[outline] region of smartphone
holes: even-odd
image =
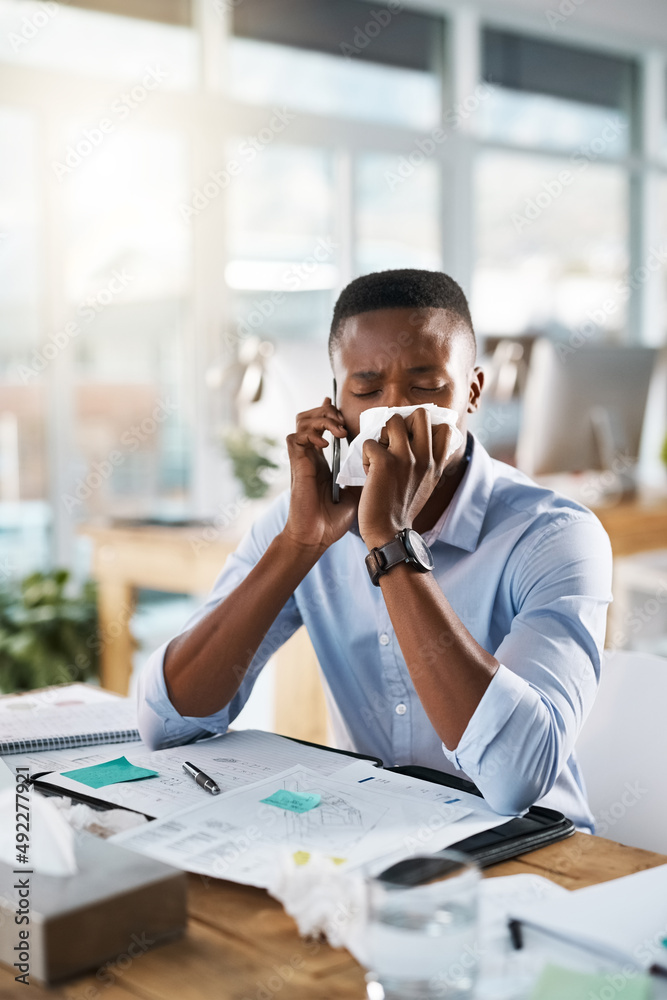
[[[333,503],[340,503],[340,485],[336,482],[340,469],[340,462],[341,440],[339,437],[333,436],[332,476],[332,499]],[[337,385],[335,377],[333,383],[332,401],[335,408],[337,405]]]

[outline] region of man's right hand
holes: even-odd
[[[340,489],[340,503],[334,504],[332,498],[332,473],[322,451],[329,445],[323,434],[327,430],[337,438],[347,438],[347,432],[341,412],[333,406],[330,397],[326,397],[321,406],[298,414],[296,432],[286,437],[291,469],[291,490],[289,514],[283,533],[294,544],[323,551],[346,533],[353,521],[357,510],[360,490],[351,488]]]

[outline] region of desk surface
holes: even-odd
[[[280,904],[261,889],[190,875],[188,903],[189,923],[185,937],[140,955],[130,963],[76,979],[52,991],[14,983],[12,972],[0,966],[0,999],[5,1000],[61,998],[68,1000],[189,1000],[271,1000],[276,996],[289,1000],[360,1000],[364,995],[363,970],[345,950],[334,950],[324,943],[300,940],[294,923]],[[572,838],[489,869],[486,876],[538,873],[571,890],[666,863],[667,856],[619,845],[615,842],[577,833]]]

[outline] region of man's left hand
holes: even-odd
[[[429,413],[420,407],[406,418],[394,413],[383,429],[379,441],[367,440],[363,446],[363,461],[367,479],[362,491],[358,510],[359,530],[369,549],[386,544],[402,529],[410,527],[432,493],[444,472],[452,429],[447,423],[432,428]]]

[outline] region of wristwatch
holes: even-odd
[[[375,586],[379,586],[379,579],[392,568],[402,562],[412,566],[419,572],[428,572],[433,570],[434,564],[430,550],[419,533],[412,529],[406,528],[399,532],[392,541],[381,547],[374,547],[366,557],[365,562],[372,582]]]

